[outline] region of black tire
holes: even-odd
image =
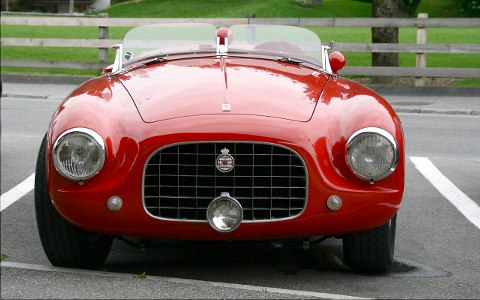
[[[343,248],[346,265],[353,271],[359,273],[381,273],[388,272],[391,267],[393,261],[395,242],[396,220],[396,215],[384,225],[362,232],[345,235],[343,239]]]
[[[39,150],[36,167],[35,184],[34,192],[36,216],[38,229],[42,245],[49,260],[53,266],[64,267],[94,269],[98,269],[105,261],[110,251],[113,239],[113,236],[87,231],[79,228],[69,223],[59,215],[52,203],[47,189],[46,168],[46,137],[45,135]]]

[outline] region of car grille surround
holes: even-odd
[[[206,222],[206,210],[211,201],[225,192],[239,201],[243,209],[243,222],[257,222],[276,221],[294,218],[300,215],[306,207],[308,188],[308,173],[302,157],[291,149],[277,144],[254,142],[200,142],[198,143],[184,143],[168,145],[157,149],[149,158],[144,168],[143,181],[143,205],[148,214],[155,218],[166,220]],[[218,162],[231,164],[232,170],[222,165],[217,166]],[[232,158],[225,160],[225,155]]]

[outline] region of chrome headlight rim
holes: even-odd
[[[376,127],[367,127],[357,131],[351,135],[347,142],[346,147],[346,156],[347,164],[355,176],[363,180],[372,182],[381,180],[387,177],[393,173],[397,167],[399,162],[399,150],[398,145],[394,137],[390,133],[383,129]],[[388,140],[393,149],[394,156],[390,168],[386,172],[378,176],[374,177],[365,176],[354,169],[349,153],[351,148],[362,136],[367,134],[375,134],[379,135]]]
[[[55,168],[57,172],[66,178],[71,180],[78,181],[83,181],[91,178],[95,176],[99,173],[103,166],[105,161],[106,153],[105,148],[105,144],[103,138],[96,132],[90,129],[81,127],[77,127],[68,130],[62,133],[56,140],[53,146],[52,156]],[[86,136],[93,139],[97,144],[100,148],[101,155],[100,159],[100,163],[96,171],[87,176],[73,176],[63,171],[62,167],[57,155],[58,153],[59,147],[66,138],[74,134]]]

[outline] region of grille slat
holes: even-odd
[[[157,150],[150,158],[147,163],[143,180],[144,202],[145,209],[153,216],[163,219],[206,221],[206,210],[210,202],[224,192],[228,192],[231,196],[239,201],[244,211],[244,221],[260,221],[279,220],[296,216],[301,213],[306,205],[307,193],[307,175],[305,166],[302,159],[293,151],[282,146],[264,143],[222,142],[194,143],[172,145]],[[229,149],[229,153],[234,159],[234,168],[229,172],[224,173],[217,170],[216,163],[224,148]]]

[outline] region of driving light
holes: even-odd
[[[339,196],[335,195],[331,195],[327,200],[327,202],[326,203],[328,208],[332,211],[337,211],[341,208],[342,204],[342,200]]]
[[[123,204],[123,200],[118,196],[111,196],[107,201],[107,206],[109,210],[114,211],[118,211],[122,208]]]
[[[56,170],[63,176],[69,179],[76,180],[85,180],[97,174],[103,165],[105,158],[105,148],[103,140],[97,133],[89,129],[83,128],[74,128],[63,133],[55,142],[53,150],[53,159]]]
[[[221,193],[220,197],[214,199],[210,204],[207,209],[207,219],[210,225],[216,230],[220,232],[230,232],[234,230],[239,226],[242,221],[243,217],[243,211],[241,206],[239,202],[234,198],[230,197],[229,193]]]
[[[386,131],[382,129],[374,127],[368,127],[355,132],[350,138],[347,143],[347,162],[354,174],[360,178],[371,182],[383,179],[392,173],[395,169],[398,163],[399,154],[397,144],[393,136]]]

